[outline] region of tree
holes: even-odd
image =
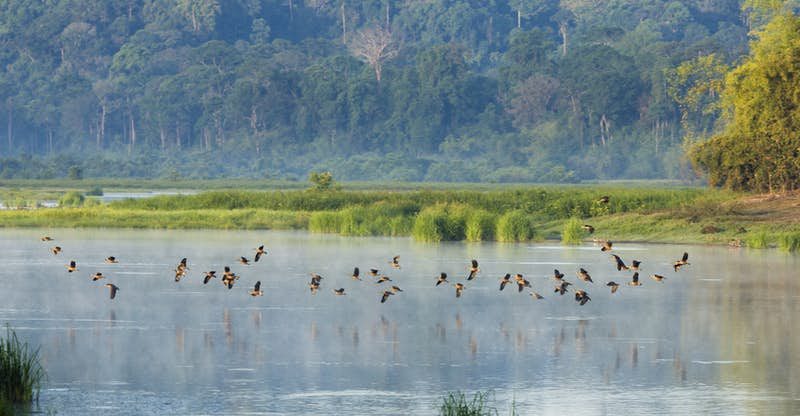
[[[719,98],[724,86],[724,78],[729,69],[718,56],[711,54],[683,62],[677,67],[667,71],[668,94],[678,105],[681,116],[681,125],[686,136],[693,138],[709,134],[719,114]]]
[[[514,125],[519,128],[531,127],[541,120],[544,116],[551,108],[554,99],[559,89],[559,84],[558,80],[546,75],[534,75],[519,83],[514,89],[513,97],[508,107],[508,112],[514,117]]]
[[[311,172],[309,176],[309,181],[313,184],[314,190],[319,191],[326,191],[334,189],[334,182],[333,175],[328,171],[324,172]]]
[[[756,40],[751,43],[751,52],[745,61],[726,75],[721,101],[724,111],[725,129],[710,140],[693,147],[691,155],[696,166],[708,172],[710,185],[723,186],[733,189],[760,191],[792,190],[800,187],[800,114],[797,110],[800,106],[800,18],[791,14],[779,14],[758,32]]]
[[[382,77],[383,64],[387,61],[397,56],[399,50],[396,43],[392,38],[392,34],[386,29],[378,27],[368,27],[356,33],[348,46],[348,48],[355,57],[365,62],[372,67],[375,73],[376,81],[380,84]]]

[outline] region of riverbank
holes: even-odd
[[[578,186],[562,187],[512,187],[493,190],[467,190],[463,189],[408,191],[356,190],[323,191],[295,190],[265,191],[223,190],[187,195],[163,195],[74,208],[56,208],[0,211],[0,224],[5,227],[79,228],[84,227],[176,229],[307,229],[314,232],[359,236],[411,236],[420,241],[464,240],[469,241],[500,241],[563,240],[567,243],[595,239],[650,242],[728,244],[759,248],[776,246],[793,252],[800,243],[800,193],[759,196],[696,188],[635,188]],[[576,223],[592,225],[594,233],[576,228]]]

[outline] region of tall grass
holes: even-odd
[[[529,241],[535,237],[535,228],[531,216],[520,210],[516,210],[507,213],[501,216],[498,221],[496,235],[498,241],[507,242]]]
[[[800,250],[800,232],[787,232],[779,235],[778,240],[778,248],[783,251],[790,252],[795,252]]]
[[[761,249],[767,248],[769,244],[769,237],[766,231],[759,231],[750,234],[745,238],[745,242],[746,246],[750,248]]]
[[[31,350],[27,343],[20,342],[15,332],[8,326],[5,339],[0,339],[0,402],[4,401],[13,404],[31,403],[38,400],[41,384],[46,375],[44,370],[40,363],[39,350]]]
[[[483,210],[475,210],[470,213],[466,220],[466,224],[465,237],[467,241],[475,242],[482,241],[490,241],[494,240],[497,219],[496,215]]]
[[[573,245],[580,244],[585,236],[587,232],[583,229],[582,222],[577,218],[571,218],[564,223],[563,229],[561,234],[561,238],[562,244],[569,245]]]
[[[497,410],[488,406],[488,392],[477,392],[469,401],[463,392],[450,392],[444,397],[441,405],[439,414],[442,416],[478,416],[497,415]]]

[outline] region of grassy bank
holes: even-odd
[[[347,190],[319,192],[304,190],[259,191],[223,190],[187,195],[169,195],[119,201],[104,205],[49,209],[0,211],[0,227],[110,227],[180,229],[307,229],[313,232],[358,236],[410,236],[420,241],[525,241],[546,239],[561,240],[566,244],[575,244],[591,238],[634,241],[649,241],[687,243],[730,243],[752,247],[778,247],[787,251],[796,251],[800,246],[800,220],[795,208],[800,202],[800,195],[766,198],[698,188],[659,188],[598,186],[575,186],[557,187],[541,186],[537,187],[505,187],[489,191],[467,189],[403,191],[369,190],[359,191]],[[591,224],[597,231],[590,235],[582,225]],[[601,201],[601,196],[609,196],[607,204]]]
[[[24,227],[81,228],[85,227],[112,228],[183,229],[306,229],[308,225],[309,212],[278,211],[258,209],[225,210],[221,209],[188,210],[167,210],[163,211],[124,209],[116,209],[105,206],[84,208],[60,208],[29,210],[16,210],[0,211],[0,224],[5,227]]]

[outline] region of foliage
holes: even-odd
[[[745,242],[746,246],[750,248],[761,249],[768,248],[769,244],[769,238],[768,234],[764,231],[757,231],[759,232],[752,233],[746,237]]]
[[[14,330],[7,326],[5,339],[0,339],[0,403],[7,402],[13,404],[29,403],[38,400],[41,383],[47,375],[40,363],[39,350],[32,350],[27,343],[20,342]]]
[[[561,234],[561,238],[562,244],[572,245],[581,243],[587,232],[582,228],[583,225],[579,218],[571,218],[564,223],[563,230]]]
[[[800,250],[800,232],[787,232],[781,233],[778,237],[778,248],[783,251],[792,253]]]
[[[312,172],[330,171],[339,181],[371,179],[425,181],[547,182],[630,177],[686,177],[680,158],[672,157],[686,129],[708,126],[681,125],[686,107],[681,94],[666,94],[665,73],[689,59],[714,54],[721,64],[731,64],[745,50],[749,25],[773,15],[772,0],[744,1],[747,20],[740,17],[739,2],[711,1],[489,1],[289,1],[282,0],[122,1],[54,0],[46,3],[27,1],[5,2],[0,17],[0,154],[0,178],[158,178],[181,180],[221,177],[302,179]],[[693,111],[687,119],[701,124],[705,120]],[[446,144],[471,142],[467,151]],[[694,84],[677,82],[681,91]]]
[[[58,202],[59,206],[64,207],[80,207],[84,205],[85,199],[85,195],[77,191],[68,191],[60,198]]]
[[[443,416],[486,416],[498,414],[496,410],[488,405],[488,392],[477,392],[470,401],[463,392],[449,392],[443,399],[440,408],[439,414]]]
[[[314,189],[318,191],[325,191],[333,189],[334,185],[333,175],[329,172],[311,172],[309,176],[309,181],[314,185]]]
[[[520,210],[516,210],[507,213],[498,218],[496,235],[498,241],[509,242],[527,241],[533,239],[536,234],[534,225],[530,215]]]
[[[471,212],[467,218],[466,223],[465,239],[472,242],[485,241],[490,241],[494,240],[495,236],[496,221],[497,221],[496,215],[480,209]]]
[[[780,14],[757,33],[757,39],[751,43],[751,52],[745,61],[727,74],[722,97],[724,108],[729,112],[726,116],[727,123],[723,132],[694,147],[693,160],[697,165],[708,172],[710,184],[737,190],[763,191],[791,190],[800,187],[800,116],[796,109],[800,104],[800,28],[800,18],[791,14]]]

